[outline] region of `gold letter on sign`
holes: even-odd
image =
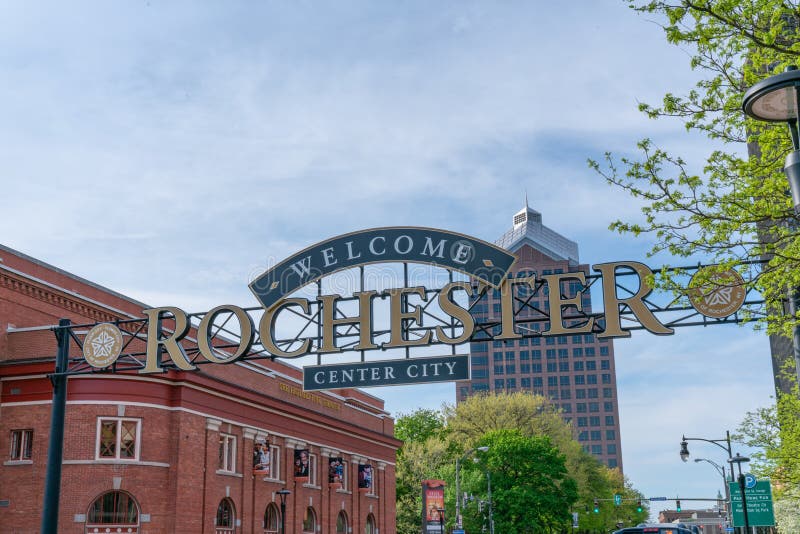
[[[653,272],[646,265],[636,262],[616,262],[594,265],[593,270],[600,272],[602,276],[603,295],[605,319],[605,329],[603,333],[598,334],[598,338],[619,337],[630,337],[630,331],[622,329],[620,319],[620,305],[626,305],[638,320],[642,326],[652,333],[659,335],[673,334],[674,330],[665,326],[659,322],[643,301],[651,292],[653,288],[645,281]],[[639,288],[634,296],[624,299],[618,299],[616,291],[616,272],[618,267],[626,267],[635,271],[639,282]]]
[[[378,293],[375,291],[353,292],[354,297],[358,298],[359,304],[359,315],[355,317],[336,318],[336,301],[342,297],[337,294],[319,296],[318,300],[322,307],[322,345],[319,352],[339,352],[342,350],[336,346],[336,327],[340,325],[359,324],[359,343],[352,348],[356,350],[371,350],[379,347],[372,342],[372,298]]]
[[[161,359],[162,349],[166,348],[168,355],[180,370],[192,370],[196,367],[189,361],[179,341],[188,333],[189,323],[186,313],[177,307],[162,307],[143,310],[148,319],[146,364],[141,373],[162,372]],[[171,336],[161,338],[161,325],[163,314],[170,314],[174,319],[175,327]]]
[[[254,327],[252,319],[242,308],[232,305],[222,305],[216,307],[205,314],[198,327],[197,340],[200,353],[210,362],[223,364],[232,363],[244,356],[249,351],[254,339]],[[214,348],[211,343],[212,335],[211,331],[213,327],[216,316],[224,312],[229,312],[236,316],[239,323],[240,333],[239,345],[234,353],[230,354],[223,350]]]
[[[460,336],[453,338],[446,335],[444,327],[438,326],[435,329],[438,340],[447,344],[458,344],[466,342],[472,335],[474,328],[474,320],[471,314],[466,310],[454,302],[450,298],[453,290],[459,288],[464,290],[468,296],[472,296],[472,289],[470,283],[461,281],[449,283],[441,289],[438,299],[439,305],[443,312],[449,315],[463,324],[463,331]]]
[[[493,338],[497,340],[502,339],[513,339],[522,338],[521,334],[516,333],[514,319],[514,308],[513,285],[526,284],[531,288],[535,288],[535,275],[526,277],[509,279],[504,279],[500,287],[501,305],[501,333]]]
[[[310,315],[310,309],[309,300],[302,298],[289,298],[278,301],[279,303],[263,313],[259,326],[259,332],[261,344],[271,355],[284,358],[293,358],[301,356],[308,352],[310,345],[310,339],[304,340],[300,346],[296,350],[289,352],[283,350],[278,347],[275,340],[275,321],[278,314],[282,309],[291,305],[300,307],[306,315]]]
[[[546,280],[549,290],[549,306],[550,328],[543,334],[550,335],[564,335],[576,333],[591,333],[594,322],[594,318],[590,318],[584,326],[567,328],[563,324],[562,307],[572,305],[576,307],[578,312],[582,311],[582,301],[581,303],[582,292],[577,292],[576,296],[572,298],[561,298],[561,280],[577,279],[583,285],[585,285],[585,277],[583,272],[569,272],[567,273],[543,275],[542,278]]]
[[[390,296],[390,340],[382,346],[386,348],[425,345],[430,343],[431,334],[429,330],[416,339],[410,339],[411,328],[410,323],[407,331],[408,335],[404,338],[403,332],[406,321],[412,321],[422,326],[422,308],[417,305],[409,305],[405,296],[409,294],[419,295],[423,301],[427,301],[426,289],[421,286],[385,290],[384,294]],[[410,307],[412,311],[403,311],[406,307]]]

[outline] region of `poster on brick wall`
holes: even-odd
[[[310,460],[309,459],[309,450],[307,449],[294,450],[294,477],[297,479],[308,479],[309,475]]]
[[[371,464],[359,464],[358,469],[358,488],[364,490],[368,490],[372,488],[373,478],[373,470]]]
[[[270,446],[268,441],[261,440],[254,442],[253,459],[253,473],[264,476],[270,476],[271,470]]]
[[[340,486],[344,486],[344,462],[343,458],[339,457],[331,457],[329,460],[329,484],[335,484]]]

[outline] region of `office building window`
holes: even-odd
[[[590,413],[598,413],[599,411],[599,403],[597,402],[590,402],[589,405],[589,409]]]
[[[596,369],[596,362],[594,361],[586,361],[586,370],[589,371],[595,371]]]
[[[509,374],[515,374],[516,372],[516,366],[512,364],[513,365],[506,365],[506,373]]]
[[[615,454],[617,453],[617,449],[616,444],[607,444],[607,454],[612,455],[610,454]]]
[[[516,389],[516,379],[514,378],[508,378],[506,381],[506,388],[509,389]]]
[[[610,370],[610,361],[608,360],[601,360],[601,370]]]
[[[606,440],[608,440],[612,441],[616,439],[615,432],[615,430],[606,430]]]
[[[495,379],[495,384],[494,386],[496,390],[503,390],[504,388],[505,381],[502,379]]]
[[[579,413],[586,413],[587,411],[587,407],[586,403],[577,403],[576,406],[576,411]]]
[[[535,360],[541,360],[541,350],[533,350],[532,353],[532,359]]]
[[[614,402],[604,402],[604,411],[607,412],[611,412],[614,410],[613,403]]]
[[[590,426],[600,426],[600,417],[598,416],[592,416],[589,418],[589,422]]]
[[[574,381],[575,385],[584,385],[585,383],[585,379],[584,375],[575,375],[574,377]]]
[[[605,416],[605,424],[608,426],[612,426],[615,424],[614,420],[614,416]]]
[[[611,468],[616,468],[618,464],[617,460],[615,459],[608,459],[608,466]]]
[[[601,432],[598,430],[593,430],[590,432],[591,440],[592,441],[600,441],[601,439]]]
[[[530,355],[529,351],[525,350],[526,351],[520,351],[519,355],[520,357],[520,361],[526,361],[530,360]]]

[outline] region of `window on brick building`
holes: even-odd
[[[343,510],[338,513],[336,524],[336,534],[346,534],[349,530],[349,524],[346,512]]]
[[[218,469],[221,471],[230,472],[235,472],[236,468],[236,436],[221,433],[219,437]]]
[[[233,502],[228,497],[220,501],[215,518],[215,534],[233,534],[235,531],[235,512]]]
[[[137,419],[113,418],[98,418],[96,459],[138,460],[139,455],[140,427],[141,421]]]
[[[10,453],[10,461],[19,461],[30,460],[32,457],[32,452],[33,430],[29,429],[24,429],[20,430],[11,430]]]
[[[275,503],[270,503],[266,508],[264,518],[264,530],[265,534],[277,534],[280,529],[280,513],[278,507]]]
[[[123,526],[131,528],[139,526],[139,508],[134,498],[125,492],[117,491],[111,491],[100,495],[90,506],[87,514],[86,525],[86,532],[91,532],[93,527],[99,528],[99,532],[105,532],[108,525]]]
[[[316,518],[316,514],[313,507],[307,507],[304,514],[303,523],[303,532],[309,532],[313,533],[316,532],[316,525],[317,521]]]
[[[377,534],[378,531],[375,519],[373,514],[368,514],[365,529],[365,534]]]

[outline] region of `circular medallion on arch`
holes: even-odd
[[[84,357],[88,364],[96,368],[103,368],[107,367],[115,362],[121,353],[123,345],[123,337],[121,332],[118,327],[113,324],[107,323],[103,323],[95,326],[85,335],[83,346],[83,351]]]
[[[697,271],[690,281],[688,296],[693,307],[706,317],[722,319],[729,316],[738,311],[744,303],[746,295],[745,283],[741,275],[732,269],[720,272],[711,271],[708,267]]]

